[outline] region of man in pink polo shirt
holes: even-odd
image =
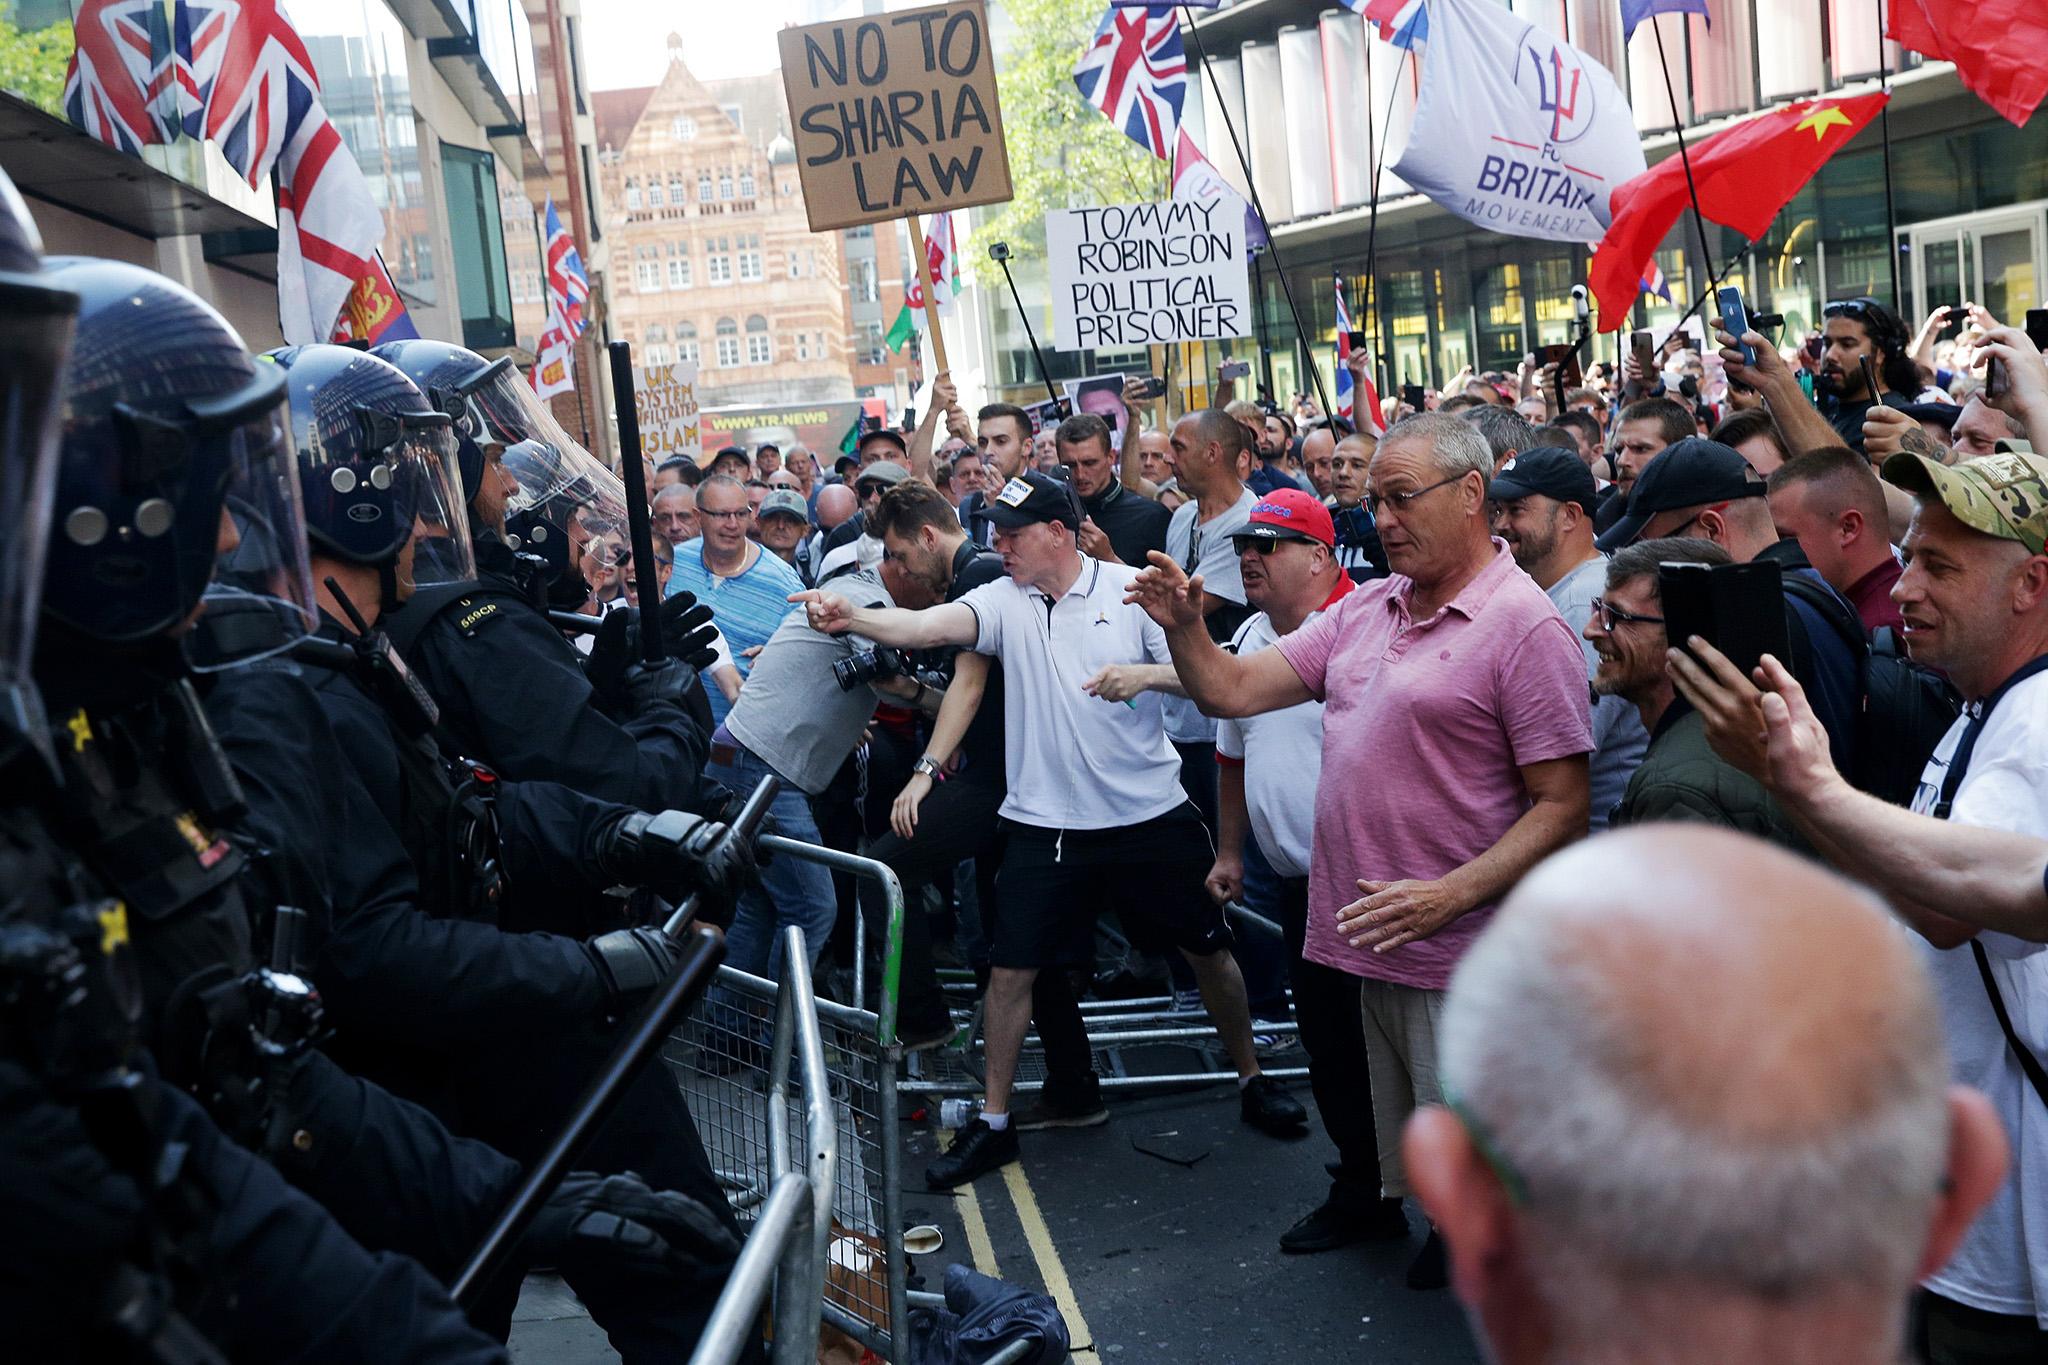
[[[1381,440],[1369,471],[1365,503],[1376,521],[1393,576],[1364,584],[1270,649],[1235,657],[1214,644],[1203,627],[1201,582],[1158,554],[1130,592],[1164,628],[1179,678],[1205,713],[1239,718],[1315,700],[1324,702],[1321,792],[1311,851],[1306,959],[1358,976],[1383,1196],[1398,1199],[1411,1193],[1400,1151],[1401,1129],[1416,1105],[1439,1100],[1434,1029],[1450,974],[1508,889],[1533,865],[1586,830],[1589,804],[1587,754],[1593,748],[1583,659],[1574,632],[1488,529],[1486,492],[1494,461],[1484,438],[1458,418],[1427,413],[1401,421]],[[1433,1232],[1408,1277],[1417,1289],[1444,1284],[1442,1245]]]

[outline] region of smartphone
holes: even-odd
[[[2029,309],[2026,314],[2025,323],[2025,331],[2038,349],[2048,354],[2048,309]]]
[[[1791,658],[1781,568],[1770,560],[1737,564],[1662,563],[1659,567],[1659,586],[1667,640],[1681,647],[1694,635],[1713,645],[1747,676],[1766,652],[1783,661]]]
[[[1816,362],[1820,360],[1823,350],[1824,340],[1822,336],[1816,335],[1808,338],[1805,344],[1805,350],[1810,359]]]
[[[1164,396],[1168,387],[1164,378],[1156,375],[1148,375],[1141,379],[1133,395],[1142,400],[1155,400]]]
[[[1425,409],[1426,395],[1424,387],[1418,384],[1402,384],[1400,392],[1400,401],[1419,413]]]
[[[1735,342],[1745,366],[1753,367],[1757,362],[1754,348],[1741,342],[1741,337],[1750,330],[1748,314],[1739,288],[1724,285],[1716,292],[1722,328]]]
[[[1363,331],[1353,331],[1348,334],[1349,346],[1354,352],[1364,350],[1367,344],[1366,335]]]
[[[1655,359],[1654,335],[1650,330],[1644,329],[1631,332],[1631,349],[1642,374],[1642,383],[1650,384],[1658,369]]]
[[[1225,361],[1219,365],[1217,372],[1219,381],[1232,381],[1244,378],[1250,374],[1250,364],[1245,361]]]
[[[1538,365],[1557,365],[1557,382],[1562,389],[1578,388],[1584,382],[1580,363],[1578,346],[1569,343],[1545,344],[1537,352]]]

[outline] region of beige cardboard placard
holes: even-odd
[[[785,29],[779,35],[781,63],[809,225],[821,231],[1006,201],[1012,196],[986,12],[982,0],[956,0],[928,7]]]

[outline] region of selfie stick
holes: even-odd
[[[1024,327],[1038,369],[1050,397],[1055,404],[1059,403],[1060,396],[1049,374],[1048,368],[1030,323],[1028,314],[1023,305],[1008,263],[1009,255],[1007,243],[997,242],[990,245],[989,256],[1001,266],[1018,313]]]
[[[642,622],[639,634],[645,663],[659,662],[667,657],[661,631],[656,622],[660,604],[660,588],[654,560],[641,439],[638,424],[630,342],[615,339],[608,346],[621,457],[620,475],[625,487],[628,523]]]

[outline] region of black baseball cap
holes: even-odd
[[[1562,502],[1577,502],[1589,516],[1594,513],[1599,502],[1597,485],[1591,472],[1577,452],[1560,447],[1550,446],[1522,451],[1509,459],[1489,482],[1487,493],[1490,498],[1507,502],[1536,494]]]
[[[1960,405],[1943,402],[1926,402],[1900,405],[1897,409],[1918,422],[1933,422],[1951,430],[1963,410]]]
[[[1027,471],[1011,478],[987,504],[987,512],[996,528],[1015,530],[1036,523],[1059,522],[1078,532],[1082,519],[1080,509],[1068,484],[1036,471]]]
[[[1676,442],[1652,459],[1634,482],[1626,513],[1595,542],[1600,550],[1610,553],[1637,540],[1654,516],[1662,512],[1765,496],[1766,486],[1740,454],[1726,444],[1694,436]]]
[[[844,475],[849,467],[858,468],[860,464],[859,456],[851,453],[843,453],[835,459],[833,468],[835,475]]]
[[[895,430],[886,427],[862,433],[857,441],[856,450],[864,449],[869,442],[878,439],[892,443],[898,450],[907,454],[907,443],[903,435]]]

